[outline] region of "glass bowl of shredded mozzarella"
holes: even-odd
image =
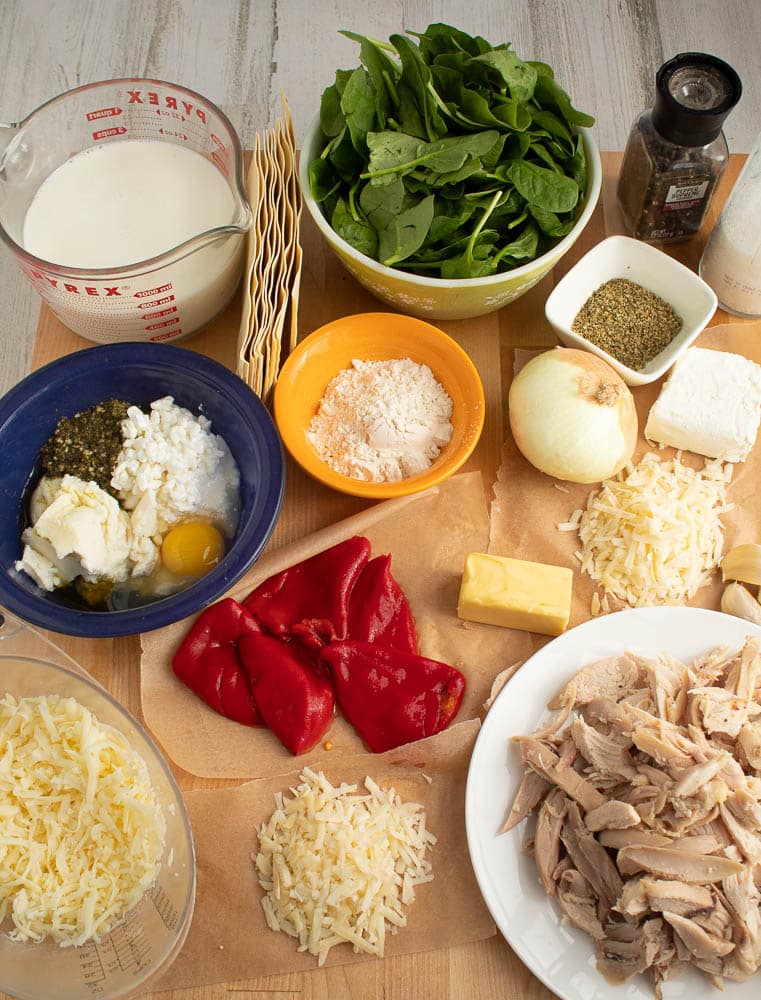
[[[110,694],[38,632],[8,619],[0,629],[0,992],[29,1000],[73,1000],[126,997],[144,993],[148,984],[175,959],[187,935],[193,911],[196,874],[192,835],[182,796],[162,755],[140,724]]]

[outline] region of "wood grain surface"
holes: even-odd
[[[537,0],[389,0],[371,5],[351,0],[0,0],[0,122],[17,122],[46,100],[80,84],[121,76],[153,77],[186,85],[221,105],[239,131],[244,147],[251,148],[254,132],[274,124],[282,89],[292,106],[298,143],[336,69],[357,65],[357,46],[337,33],[343,27],[382,39],[402,29],[423,30],[430,22],[445,21],[495,42],[510,41],[519,55],[549,63],[578,106],[596,116],[595,136],[601,149],[622,151],[633,119],[652,102],[655,71],[664,60],[681,51],[709,51],[731,62],[743,80],[744,96],[727,121],[726,134],[732,151],[748,152],[759,128],[757,110],[761,104],[758,41],[761,36],[761,2],[754,0]],[[40,300],[17,269],[9,251],[0,252],[0,394],[29,372]]]
[[[475,944],[308,973],[208,986],[151,995],[164,1000],[258,1000],[268,997],[297,997],[301,1000],[460,1000],[476,996],[481,1000],[546,1000],[553,995],[523,966],[500,935]],[[438,324],[470,351],[486,385],[487,415],[483,437],[468,469],[481,469],[488,484],[494,480],[506,424],[506,394],[511,375],[513,349],[552,346],[556,339],[543,314],[544,303],[553,285],[580,256],[607,235],[622,231],[614,194],[621,154],[603,154],[603,189],[596,213],[576,245],[547,278],[516,302],[487,318]],[[354,282],[325,248],[309,220],[304,225],[303,307],[299,315],[302,336],[332,317],[378,308],[377,302]],[[366,501],[340,495],[314,482],[289,462],[284,510],[270,545],[276,547],[368,506]],[[96,676],[117,698],[139,716],[139,638],[87,640],[50,634],[50,638]],[[34,340],[32,363],[34,367],[89,345],[64,328],[45,307]],[[233,356],[239,309],[237,300],[212,327],[182,344],[229,364]],[[705,239],[745,157],[735,155],[732,159],[700,236],[671,248],[675,256],[695,268]],[[216,785],[174,768],[183,789]],[[712,323],[747,322],[718,311]],[[499,349],[501,371],[486,362]]]

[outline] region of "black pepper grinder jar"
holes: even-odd
[[[723,122],[740,99],[742,88],[739,76],[727,63],[712,55],[690,52],[677,55],[661,66],[656,76],[656,94],[653,108],[642,113],[634,124],[627,143],[618,183],[617,194],[627,230],[635,238],[649,242],[661,242],[688,239],[699,230],[714,191],[728,161],[728,147],[722,130]]]

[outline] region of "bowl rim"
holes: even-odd
[[[391,268],[360,252],[336,233],[323,214],[318,202],[312,196],[308,174],[311,150],[316,144],[320,130],[320,116],[318,112],[307,127],[299,158],[299,179],[303,201],[324,238],[339,252],[376,274],[422,289],[495,289],[508,280],[518,280],[532,276],[543,267],[546,271],[571,248],[589,221],[598,203],[602,184],[602,165],[599,149],[590,128],[578,126],[573,130],[582,136],[587,166],[588,187],[584,197],[584,206],[573,228],[546,252],[534,260],[513,269],[484,277],[449,279],[422,276],[397,268]]]
[[[61,634],[94,638],[132,635],[161,628],[194,614],[221,597],[255,562],[270,539],[281,510],[285,488],[285,460],[281,440],[272,418],[257,395],[232,371],[213,359],[188,349],[167,344],[144,342],[122,342],[95,346],[72,352],[48,363],[25,377],[0,399],[0,434],[18,409],[49,384],[52,377],[63,382],[67,376],[82,378],[90,374],[96,379],[105,366],[123,367],[142,364],[171,372],[179,368],[214,385],[239,412],[256,414],[254,420],[263,436],[272,467],[268,490],[262,499],[263,516],[255,527],[261,530],[261,537],[255,546],[248,547],[248,534],[236,537],[236,544],[217,567],[182,591],[138,608],[110,612],[81,610],[50,603],[42,593],[32,593],[17,586],[9,567],[0,570],[0,604],[22,620]],[[244,548],[236,553],[235,549],[242,540]]]
[[[420,318],[405,314],[377,310],[338,317],[324,324],[302,339],[283,364],[274,392],[273,409],[276,424],[288,453],[306,473],[323,484],[341,493],[373,500],[392,499],[414,495],[439,484],[454,475],[470,457],[478,444],[484,427],[486,412],[485,392],[480,375],[471,357],[457,341],[434,324]],[[370,482],[351,478],[335,471],[313,451],[313,462],[305,463],[293,448],[294,438],[289,425],[284,429],[280,415],[287,404],[283,394],[293,369],[298,369],[301,359],[324,338],[335,333],[336,327],[360,321],[367,317],[379,318],[408,326],[424,327],[453,355],[457,357],[468,377],[475,394],[476,417],[471,427],[471,434],[455,458],[443,469],[433,466],[419,474],[398,481]],[[298,432],[301,436],[305,429],[303,425]],[[336,368],[335,375],[342,369]]]
[[[189,885],[182,912],[178,921],[179,933],[154,967],[150,969],[138,985],[144,987],[169,968],[183,947],[189,932],[195,907],[198,883],[195,839],[185,799],[168,761],[146,726],[136,716],[93,676],[75,661],[77,668],[38,657],[17,653],[5,653],[0,643],[0,661],[7,658],[17,661],[28,661],[49,669],[54,673],[61,673],[88,688],[98,697],[109,703],[111,708],[138,732],[153,755],[168,784],[175,802],[179,804],[179,812],[189,849],[190,867]],[[150,886],[135,906],[139,906],[144,896],[152,890]],[[117,923],[111,930],[117,931],[121,924]],[[165,843],[165,850],[172,846]],[[88,942],[79,947],[88,947]],[[99,719],[102,725],[109,725]],[[125,918],[133,911],[127,911]]]
[[[586,350],[609,363],[628,384],[637,386],[651,383],[662,377],[678,360],[704,330],[718,308],[718,299],[712,288],[693,270],[658,247],[622,234],[614,234],[603,239],[588,250],[563,276],[555,285],[545,301],[544,312],[547,320],[568,347],[568,341],[579,349]],[[612,247],[622,247],[642,256],[663,262],[663,266],[672,272],[681,275],[691,286],[693,291],[703,293],[706,304],[699,320],[686,330],[681,330],[665,348],[653,360],[661,356],[661,363],[649,370],[632,369],[606,351],[571,329],[571,324],[561,314],[559,304],[566,289],[574,283],[580,273],[594,264],[598,257],[602,257]],[[637,275],[631,275],[628,280],[636,280]]]

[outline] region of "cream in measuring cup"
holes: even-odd
[[[94,341],[176,340],[204,326],[228,304],[239,282],[251,213],[244,194],[241,148],[233,127],[218,108],[193,92],[176,85],[147,80],[115,80],[76,89],[42,106],[18,126],[0,159],[0,236],[16,255],[22,269],[61,320],[74,331]]]

